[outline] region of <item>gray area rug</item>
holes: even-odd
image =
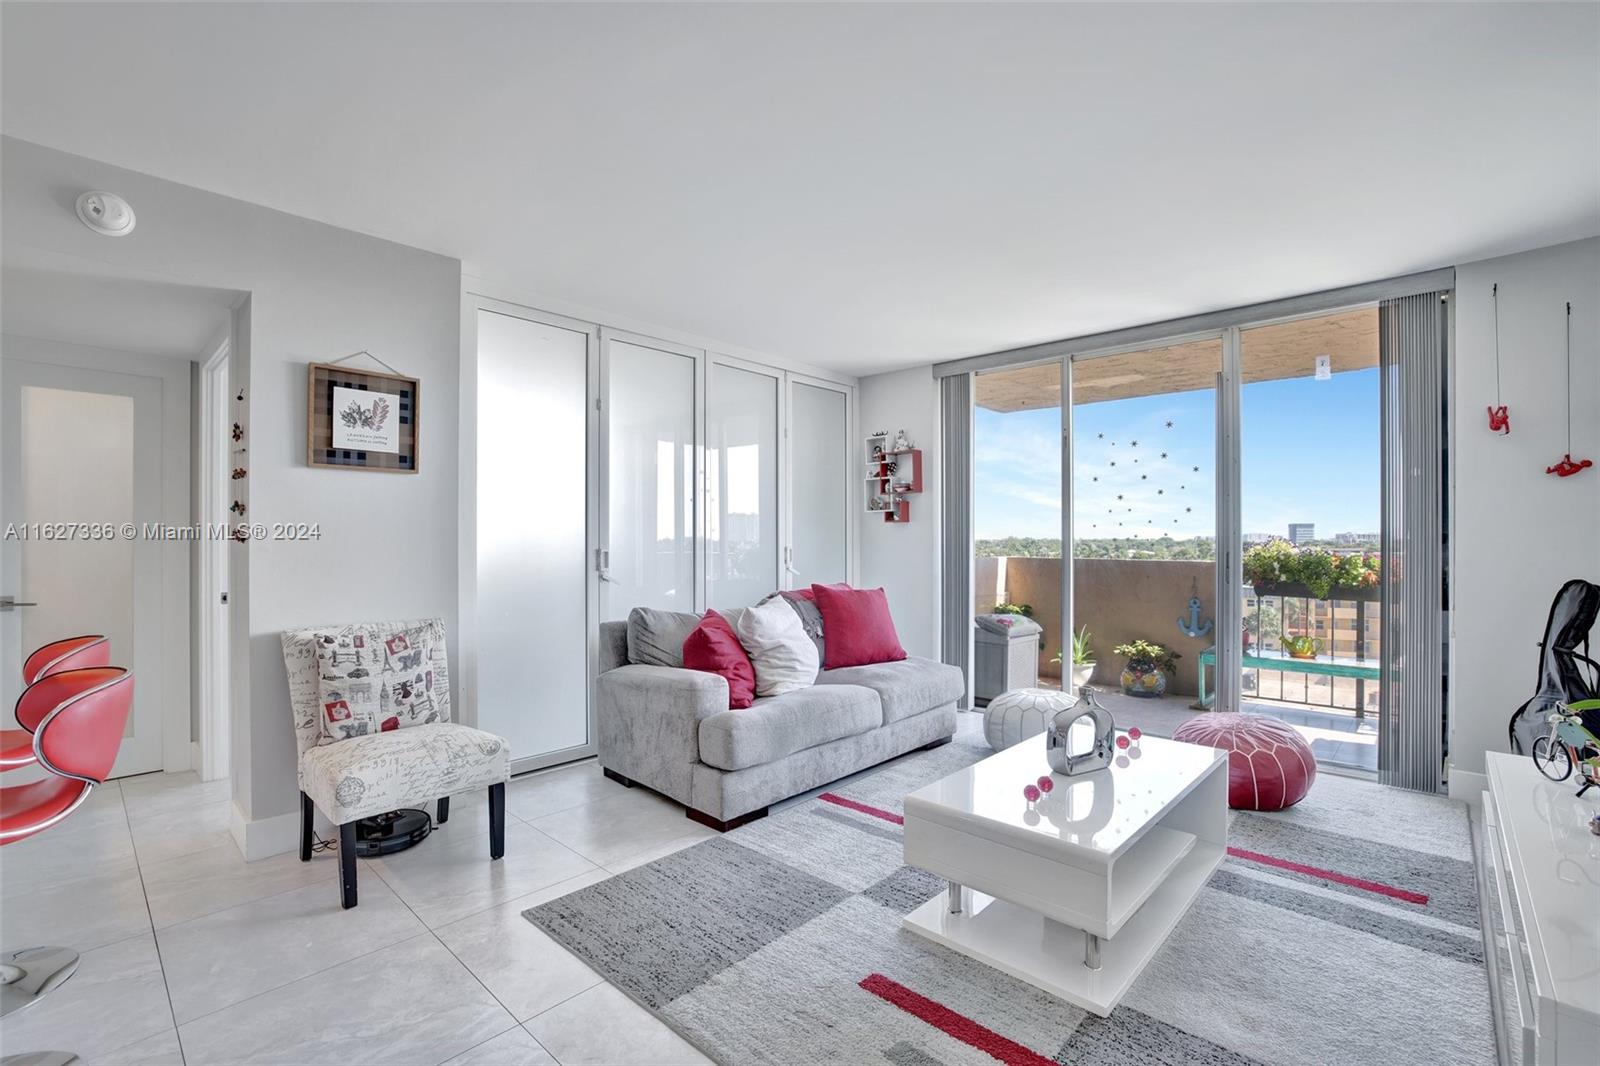
[[[1232,853],[1112,1016],[1102,1019],[900,928],[902,915],[943,890],[943,882],[903,863],[899,815],[904,794],[990,752],[964,731],[952,745],[913,756],[768,818],[524,912],[527,918],[719,1063],[877,1063],[900,1066],[1084,1063],[1118,1066],[1428,1063],[1469,1066],[1495,1062],[1467,809],[1449,801],[1323,774],[1302,804],[1278,814],[1235,813],[1229,835]]]

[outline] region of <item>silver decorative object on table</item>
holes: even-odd
[[[1096,700],[1093,689],[1086,686],[1082,689],[1082,701],[1057,713],[1050,720],[1047,730],[1046,755],[1052,771],[1067,776],[1094,772],[1110,767],[1115,751],[1115,725],[1113,715]],[[1074,725],[1085,717],[1091,721],[1093,728],[1093,741],[1090,747],[1077,753],[1072,750],[1070,736]]]

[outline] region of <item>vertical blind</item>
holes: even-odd
[[[960,374],[941,378],[942,483],[943,503],[941,523],[941,657],[945,663],[959,667],[971,688],[972,596],[972,375]],[[961,707],[970,706],[964,697]]]
[[[1383,709],[1378,749],[1380,780],[1391,786],[1436,793],[1442,786],[1444,682],[1443,581],[1443,475],[1445,305],[1442,293],[1434,292],[1381,301],[1379,318],[1382,417],[1383,519],[1382,539]]]

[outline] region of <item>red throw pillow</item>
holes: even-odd
[[[898,640],[883,588],[864,590],[840,586],[813,584],[812,591],[823,620],[825,643],[825,669],[904,660],[907,654]]]
[[[755,693],[755,672],[748,655],[728,621],[715,610],[708,610],[696,627],[685,640],[682,651],[684,668],[719,674],[727,680],[729,689],[729,708],[734,709],[748,708],[752,704]]]

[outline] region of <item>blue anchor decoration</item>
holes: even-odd
[[[1198,595],[1198,585],[1196,580],[1192,585],[1194,593],[1188,601],[1188,619],[1178,618],[1177,623],[1179,628],[1186,635],[1192,638],[1203,637],[1213,629],[1213,620],[1208,619],[1202,624],[1200,620],[1201,601]]]

